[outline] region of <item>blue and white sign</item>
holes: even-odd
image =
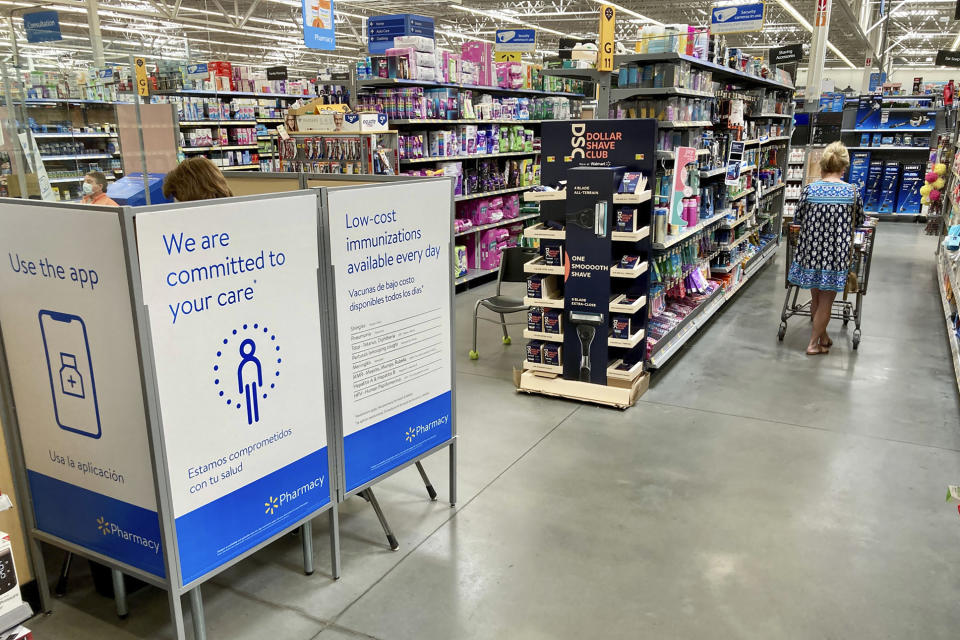
[[[195,64],[188,64],[186,67],[186,71],[187,75],[192,76],[208,76],[208,67],[207,63],[197,63]]]
[[[34,43],[56,41],[62,40],[62,36],[61,31],[58,12],[53,10],[43,10],[23,14],[24,26],[28,43]]]
[[[334,0],[302,0],[302,7],[304,42],[308,48],[324,50],[335,50],[336,46],[334,10]]]
[[[351,491],[449,440],[453,432],[451,345],[451,289],[450,235],[448,226],[439,222],[450,218],[450,184],[443,179],[414,183],[367,186],[363,188],[328,191],[330,244],[334,271],[342,412],[345,490]]]
[[[188,584],[329,504],[331,497],[327,450],[318,284],[317,198],[313,193],[279,197],[270,204],[270,224],[265,226],[264,200],[210,204],[141,213],[135,218],[144,302],[149,310],[151,339],[183,584]]]
[[[158,576],[165,574],[131,303],[118,210],[100,211],[48,204],[44,209],[22,204],[5,204],[0,213],[0,249],[5,260],[0,268],[0,318],[33,504],[39,530]]]
[[[507,29],[496,31],[495,44],[496,51],[532,52],[536,50],[536,31],[533,29]]]
[[[712,8],[710,30],[714,33],[727,33],[757,31],[762,29],[765,16],[765,4],[760,2],[737,5],[716,6]]]

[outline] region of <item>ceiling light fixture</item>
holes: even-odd
[[[611,6],[618,11],[634,17],[654,25],[663,26],[664,23],[650,18],[641,14],[611,2],[606,2],[602,0],[591,0],[598,4]]]

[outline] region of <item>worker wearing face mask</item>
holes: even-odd
[[[90,205],[111,206],[120,206],[106,194],[107,183],[105,175],[101,172],[97,171],[91,171],[85,175],[82,187],[83,194],[82,203]]]

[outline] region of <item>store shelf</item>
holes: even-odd
[[[236,145],[220,146],[216,145],[208,146],[201,146],[197,147],[187,146],[179,148],[185,153],[194,152],[240,150],[250,150],[259,148],[257,144],[253,144],[251,145]]]
[[[693,236],[711,227],[722,220],[722,216],[716,215],[712,218],[700,221],[698,224],[680,234],[673,236],[668,236],[664,241],[651,243],[654,250],[663,250],[668,249],[679,243],[684,241]]]
[[[641,360],[636,363],[626,371],[617,368],[623,361],[623,359],[616,359],[607,369],[607,377],[627,381],[631,381],[637,378],[643,371],[643,360]]]
[[[762,113],[744,116],[748,119],[755,119],[776,118],[792,120],[795,114]]]
[[[390,118],[388,122],[390,126],[397,125],[443,125],[466,124],[480,125],[489,124],[522,125],[533,123],[539,124],[544,121],[538,120],[498,119],[454,119],[450,120],[440,119],[410,119]]]
[[[710,121],[658,121],[658,128],[668,129],[669,128],[691,128],[712,127],[713,123]]]
[[[758,198],[764,198],[774,194],[785,188],[785,183],[781,183],[771,187],[763,189],[761,194]]]
[[[529,238],[561,240],[565,239],[565,230],[563,229],[557,230],[548,228],[542,223],[527,227],[524,231],[524,236]]]
[[[244,165],[223,166],[219,167],[221,171],[246,170],[244,169],[258,169],[260,165],[258,164],[246,164]]]
[[[719,167],[719,168],[707,170],[702,170],[698,173],[701,180],[704,179],[711,178],[716,176],[723,175],[727,172],[727,167]]]
[[[83,174],[79,176],[53,178],[49,178],[49,182],[52,184],[63,183],[70,183],[82,181],[84,178]]]
[[[39,139],[57,139],[70,138],[93,139],[116,138],[118,134],[114,133],[67,133],[57,132],[55,133],[33,133],[34,138]]]
[[[633,314],[641,310],[646,304],[646,296],[640,296],[633,304],[627,304],[623,302],[627,294],[621,294],[615,298],[610,304],[609,311],[613,313]]]
[[[201,127],[224,126],[238,126],[255,127],[257,122],[256,120],[249,119],[247,120],[205,120],[183,121],[179,122],[180,127]]]
[[[689,97],[698,97],[711,98],[715,97],[713,92],[682,88],[670,87],[662,88],[619,88],[611,90],[611,102],[625,100],[636,97],[678,96]]]
[[[611,277],[629,279],[635,279],[647,272],[648,268],[648,264],[646,261],[642,261],[635,267],[631,269],[627,269],[616,266],[619,262],[611,266],[610,271]]]
[[[547,76],[561,77],[596,82],[598,82],[606,78],[612,78],[615,73],[606,71],[599,71],[593,68],[580,69],[578,68],[557,68],[555,69],[542,69],[541,74]]]
[[[510,157],[539,155],[540,151],[521,151],[515,152],[484,154],[471,154],[452,156],[444,156],[404,159],[400,159],[400,164],[409,164],[453,161],[460,160],[483,159],[506,157]]]
[[[747,259],[747,254],[737,259],[735,262],[728,265],[721,266],[719,265],[710,267],[711,272],[722,273],[729,273],[733,271]],[[734,245],[727,245],[731,247],[741,243],[745,239],[749,237],[749,234],[742,239],[734,243]]]
[[[466,89],[501,94],[548,96],[577,98],[582,99],[584,94],[546,91],[531,89],[513,89],[456,83],[448,83],[420,80],[381,78],[357,80],[357,86],[359,90],[384,87],[429,87]]]
[[[789,141],[791,136],[774,136],[763,139],[762,137],[760,140],[760,145],[774,144],[775,143]]]
[[[753,171],[757,169],[757,165],[753,164],[754,165],[745,165],[741,166],[740,171],[741,174],[748,173]]]
[[[645,226],[638,230],[633,232],[629,232],[611,231],[611,240],[619,242],[638,242],[649,236],[650,231],[649,226]]]
[[[745,190],[727,198],[730,202],[738,200],[754,192],[755,191],[754,187],[749,189]]]
[[[524,201],[528,202],[557,201],[566,200],[566,193],[565,189],[559,189],[561,190],[531,191],[526,192],[523,197]]]
[[[853,151],[902,151],[925,152],[929,152],[929,147],[911,146],[904,146],[882,145],[880,146],[871,146],[847,147],[848,150]]]
[[[454,285],[459,285],[476,279],[485,276],[496,273],[499,269],[495,268],[493,269],[469,269],[466,275],[455,278]]]
[[[100,159],[107,159],[112,158],[114,154],[100,153],[102,154],[55,155],[41,155],[41,159],[44,161],[66,161],[77,160]]]
[[[932,134],[935,130],[932,128],[925,129],[909,128],[898,128],[894,129],[890,128],[858,129],[841,129],[841,133],[888,133],[892,134],[915,133],[925,133]],[[917,111],[918,109],[906,109],[909,111]],[[935,111],[935,108],[929,109]]]
[[[261,118],[259,117],[255,119],[257,123],[267,123],[278,124],[284,122],[284,118],[276,117],[265,117]],[[352,132],[355,133],[361,133],[359,132]]]
[[[61,104],[75,104],[92,105],[111,106],[119,104],[132,104],[132,101],[111,101],[67,98],[27,98],[25,102],[26,106],[41,106]],[[20,100],[15,100],[14,104],[25,104]]]
[[[562,375],[563,371],[562,365],[551,365],[526,361],[523,362],[523,369],[525,370]]]
[[[955,302],[960,308],[960,303],[956,303],[960,298],[960,290],[957,279],[955,279],[949,266],[943,264],[944,258],[938,256],[937,263],[938,285],[946,324],[947,336],[950,348],[950,354],[958,387],[960,390],[960,340],[954,331],[950,317],[951,312],[944,283],[949,278]]]
[[[544,264],[542,255],[537,257],[524,264],[524,271],[527,273],[547,274],[556,275],[563,275],[565,271],[564,266],[552,266]]]
[[[643,330],[641,329],[627,339],[620,339],[609,336],[608,339],[608,347],[618,348],[631,349],[637,346],[643,339],[645,334]]]
[[[676,159],[675,151],[669,150],[657,150],[656,154],[658,158],[667,159]],[[711,155],[710,150],[702,149],[697,151],[697,156],[704,156]]]
[[[802,160],[798,161],[788,161],[788,165],[802,166],[805,164],[805,160]]]
[[[153,95],[169,96],[224,97],[275,99],[277,98],[290,99],[311,99],[317,97],[314,95],[269,93],[234,91],[201,90],[185,89],[178,89],[167,91],[155,91]],[[335,83],[326,83],[320,82],[320,84],[337,84]]]
[[[530,189],[533,185],[526,186],[510,188],[486,192],[455,196],[455,201],[462,201],[505,194],[516,193]]]
[[[542,307],[560,309],[564,308],[564,298],[538,298],[524,297],[523,301],[524,305],[535,307]]]
[[[771,241],[766,248],[751,260],[756,260],[755,266],[751,264],[751,270],[745,273],[744,279],[729,292],[725,292],[722,287],[717,288],[705,301],[679,323],[676,327],[666,334],[653,346],[648,363],[648,368],[660,368],[692,337],[727,303],[740,288],[748,282],[762,266],[767,263],[775,252],[776,242]]]
[[[729,250],[741,244],[750,238],[752,234],[749,232],[743,235],[739,238],[730,243],[723,244],[719,245],[719,250]]]
[[[455,237],[467,235],[474,233],[481,232],[485,230],[507,225],[512,224],[526,220],[539,217],[539,213],[521,215],[515,218],[504,218],[497,222],[471,227],[455,233]]]
[[[639,204],[650,200],[652,195],[651,190],[646,190],[639,193],[619,193],[613,194],[613,204]]]
[[[627,54],[614,56],[614,65],[618,67],[624,64],[636,63],[640,64],[662,62],[672,62],[676,63],[682,61],[688,62],[692,66],[713,71],[714,79],[721,77],[747,83],[787,90],[793,90],[794,86],[753,75],[699,58],[672,52],[665,53]]]
[[[548,333],[540,331],[532,331],[528,329],[523,329],[523,336],[528,339],[562,343],[564,341],[564,337],[563,333]]]

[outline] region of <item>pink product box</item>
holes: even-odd
[[[411,48],[419,52],[432,54],[435,50],[435,39],[422,36],[398,36],[394,38],[394,48]],[[389,56],[389,49],[387,53]]]
[[[480,269],[494,269],[498,268],[500,263],[501,251],[505,246],[506,241],[509,235],[505,229],[499,228],[497,229],[490,229],[481,233],[480,244],[481,253],[480,256]]]
[[[477,126],[473,125],[460,125],[459,130],[460,144],[461,154],[467,154],[469,155],[478,153],[477,138]]]
[[[502,198],[503,202],[502,211],[503,209],[503,218],[508,219],[514,219],[519,217],[519,210],[520,206],[519,197],[517,194],[512,194]],[[522,232],[522,226],[521,228],[521,234]]]
[[[460,82],[461,73],[460,75],[461,58],[459,54],[444,51],[442,54],[441,68],[444,82],[456,83]]]
[[[461,49],[461,53],[463,61],[470,61],[476,65],[477,75],[477,84],[485,86],[493,86],[494,76],[494,65],[493,44],[491,43],[476,41],[469,41],[462,44]]]
[[[424,81],[434,81],[436,77],[436,71],[432,66],[428,67],[424,66],[412,66],[410,67],[412,79]]]
[[[435,67],[435,57],[433,53],[427,53],[419,52],[412,48],[391,48],[386,50],[385,56],[406,56],[410,62],[410,67],[416,66],[423,67]]]

